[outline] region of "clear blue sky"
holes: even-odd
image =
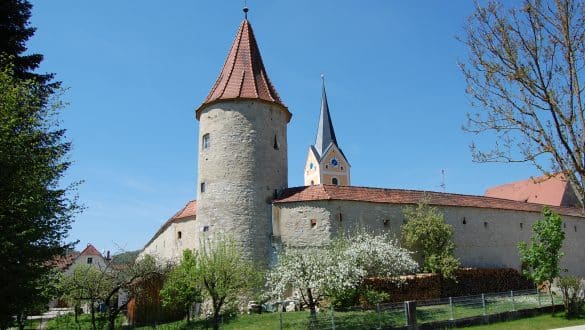
[[[28,44],[30,51],[45,54],[40,72],[54,72],[68,89],[63,97],[69,104],[62,115],[63,125],[74,145],[71,157],[74,163],[65,180],[85,180],[79,190],[80,199],[88,209],[75,220],[70,236],[83,246],[90,241],[100,250],[141,249],[160,226],[189,200],[196,198],[197,140],[198,123],[193,112],[208,93],[219,72],[242,18],[242,1],[78,1],[74,0],[46,1],[35,0],[31,22],[38,30]],[[473,1],[333,1],[267,1],[249,0],[250,18],[270,78],[293,115],[288,132],[289,156],[289,186],[303,185],[303,168],[308,147],[314,140],[320,103],[320,73],[326,74],[328,98],[338,141],[352,165],[352,185],[441,191],[441,169],[446,169],[447,192],[481,195],[487,187],[539,174],[526,165],[478,164],[472,162],[468,146],[475,137],[461,130],[467,112],[472,111],[457,62],[466,58],[466,49],[455,37],[461,34],[473,7]]]

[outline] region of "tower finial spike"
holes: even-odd
[[[244,17],[247,21],[247,17],[249,10],[249,9],[246,4],[246,2],[244,2],[244,6],[243,10],[244,14]]]

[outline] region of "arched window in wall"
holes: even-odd
[[[332,184],[334,185],[338,185],[339,183],[337,178],[332,178]]]

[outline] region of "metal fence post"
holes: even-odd
[[[512,289],[510,292],[510,295],[512,303],[512,311],[515,311],[516,310],[515,305],[514,295]]]
[[[482,292],[481,298],[482,297],[483,314],[485,317],[487,314],[486,305],[485,296]]]
[[[415,301],[407,301],[405,303],[406,317],[407,315],[406,321],[407,329],[417,329],[417,318],[416,314],[417,302]]]
[[[382,329],[381,319],[380,308],[379,303],[377,303],[376,306],[377,313],[378,317],[379,325],[378,329]]]
[[[454,305],[453,307],[452,297],[449,297],[450,313],[450,320],[454,320]]]
[[[283,313],[284,305],[281,301],[280,312],[280,330],[284,329],[283,328]]]
[[[538,304],[539,308],[542,307],[541,302],[540,290],[537,289],[537,294]]]
[[[334,313],[334,311],[333,304],[331,304],[331,316],[332,330],[335,330]]]
[[[408,302],[404,301],[403,306],[404,309],[405,323],[404,323],[407,327],[408,323],[408,316],[407,303]]]

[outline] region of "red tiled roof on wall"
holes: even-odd
[[[186,218],[191,217],[196,217],[197,209],[197,200],[191,200],[181,209],[177,212],[169,219],[163,224],[155,234],[148,242],[145,246],[147,246],[157,238],[161,234],[173,223],[179,222]]]
[[[278,95],[267,74],[260,53],[251,25],[247,19],[244,19],[239,28],[236,36],[219,76],[202,105],[197,109],[196,114],[197,119],[199,119],[200,113],[203,108],[208,105],[223,100],[246,99],[255,99],[280,105],[287,114],[290,121],[291,114],[286,107]]]
[[[528,203],[489,197],[423,191],[396,189],[389,189],[347,186],[325,185],[316,185],[312,186],[298,187],[285,189],[274,202],[275,204],[295,202],[299,202],[323,200],[335,200],[358,201],[377,203],[406,204],[415,204],[428,197],[430,205],[451,206],[483,208],[539,212],[542,210],[543,204]],[[574,208],[552,206],[551,209],[560,214],[573,216],[584,217],[580,209]]]
[[[568,188],[570,188],[569,184],[562,174],[558,174],[553,176],[545,176],[523,180],[493,187],[487,189],[484,196],[508,199],[518,201],[558,206],[576,206],[575,201],[572,202],[564,198]],[[566,205],[567,202],[574,205]]]

